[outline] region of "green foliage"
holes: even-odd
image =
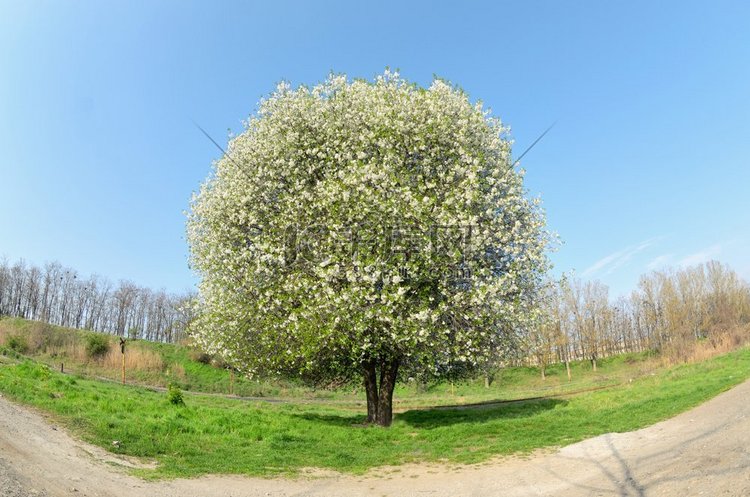
[[[190,355],[191,360],[207,365],[211,364],[212,360],[212,356],[205,352],[198,350],[193,350]]]
[[[182,391],[178,386],[174,384],[169,384],[167,392],[167,397],[169,402],[174,405],[184,406],[185,405],[183,396]]]
[[[165,387],[171,382],[183,389],[211,393],[228,393],[229,385],[229,373],[225,370],[213,365],[212,358],[208,358],[208,364],[196,361],[195,348],[177,344],[159,343],[140,340],[128,343],[128,350],[132,352],[141,351],[158,355],[162,359],[163,367],[159,369],[139,369],[138,362],[128,368],[128,381],[155,386]],[[18,318],[0,318],[0,325],[9,330],[9,335],[28,336],[35,333],[35,340],[52,347],[49,351],[45,346],[35,349],[30,347],[28,354],[37,360],[42,361],[58,370],[62,361],[65,365],[65,371],[90,376],[108,377],[119,381],[120,373],[119,368],[108,367],[100,361],[78,361],[74,352],[77,347],[81,347],[85,350],[91,332],[38,323]],[[259,381],[250,379],[237,375],[234,384],[234,393],[241,396],[257,396],[270,397],[282,395],[314,397],[324,393],[302,387],[299,381],[291,380]],[[0,352],[6,356],[14,358],[19,354],[6,346],[2,346]],[[97,332],[96,336],[105,339],[111,338]],[[173,372],[168,377],[166,371]]]
[[[546,380],[542,381],[536,368],[515,367],[497,370],[491,388],[485,388],[482,376],[450,382],[425,383],[415,378],[396,387],[396,394],[400,408],[463,403],[536,396],[546,394],[556,394],[605,385],[626,382],[638,372],[622,363],[620,358],[602,359],[598,372],[592,372],[588,361],[570,363],[574,381],[568,382],[563,364],[548,366]],[[184,391],[225,394],[229,392],[229,371],[196,361],[195,349],[180,345],[139,341],[127,345],[134,351],[139,349],[160,355],[164,365],[164,370],[140,370],[134,367],[128,369],[128,381],[146,385],[166,387],[172,382]],[[235,375],[233,393],[239,396],[314,400],[319,399],[333,400],[353,408],[361,405],[363,392],[359,382],[328,388],[310,388],[295,378],[249,379],[241,375]],[[120,369],[105,366],[99,361],[75,362],[71,356],[48,355],[39,350],[30,352],[35,359],[42,361],[57,370],[64,359],[66,372],[119,380]],[[49,325],[44,332],[52,334],[50,340],[56,343],[85,345],[89,333]],[[2,324],[13,328],[15,334],[24,334],[35,327],[36,323],[19,319],[2,319]],[[653,353],[639,353],[638,369],[650,367],[642,362]],[[1,353],[10,358],[18,358],[17,353],[5,347]]]
[[[29,350],[29,346],[28,341],[26,337],[22,335],[12,335],[7,338],[6,342],[6,346],[10,349],[16,352],[21,354],[25,354]]]
[[[691,408],[750,377],[750,349],[744,349],[700,363],[659,370],[617,387],[559,399],[554,398],[469,409],[413,409],[397,414],[390,430],[360,427],[364,417],[345,407],[319,405],[254,402],[194,395],[190,396],[189,406],[179,409],[164,409],[164,394],[146,389],[64,376],[29,362],[16,365],[0,365],[0,390],[4,395],[54,414],[74,433],[100,446],[111,449],[112,439],[123,442],[118,451],[128,455],[155,458],[159,464],[155,470],[139,470],[140,477],[188,477],[211,473],[259,475],[289,474],[313,467],[360,473],[383,464],[394,465],[411,462],[477,463],[498,455],[528,452],[537,448],[562,446],[608,432],[626,432],[654,423]],[[537,376],[531,368],[517,370],[518,377]],[[627,359],[612,361],[612,367],[629,368]]]
[[[193,323],[193,339],[207,351],[225,357],[236,369],[257,374],[289,374],[323,385],[345,381],[375,368],[408,376],[449,377],[467,373],[508,346],[515,331],[535,321],[534,298],[548,264],[545,251],[549,238],[538,202],[526,198],[522,174],[514,167],[507,127],[457,89],[438,78],[424,90],[388,70],[372,82],[333,75],[316,87],[293,89],[285,83],[259,105],[258,112],[229,146],[232,158],[222,158],[192,203],[187,226],[192,265],[201,276],[198,318]]]
[[[94,359],[98,358],[106,354],[110,348],[110,340],[106,335],[95,333],[90,333],[86,338],[86,353],[89,358]]]
[[[43,364],[41,364],[28,360],[26,360],[19,365],[18,366],[19,370],[26,376],[35,379],[46,380],[50,378],[52,373],[49,367]]]
[[[7,362],[20,358],[19,354],[13,350],[5,346],[0,346],[0,360],[3,362]]]

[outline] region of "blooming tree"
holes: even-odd
[[[292,88],[284,82],[259,105],[258,113],[245,123],[245,131],[231,140],[226,154],[193,199],[187,226],[192,265],[200,277],[200,310],[193,332],[198,344],[249,374],[295,374],[312,381],[327,382],[363,377],[367,395],[368,422],[386,426],[391,424],[393,389],[399,377],[437,377],[474,369],[505,347],[515,331],[534,318],[534,297],[546,268],[544,218],[537,201],[526,198],[521,173],[512,165],[507,128],[461,91],[438,78],[426,89],[410,83],[388,70],[373,82],[332,75],[319,86]]]

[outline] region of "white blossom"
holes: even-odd
[[[219,353],[249,373],[289,371],[346,375],[359,370],[359,363],[376,353],[402,357],[404,369],[438,372],[445,364],[477,364],[492,353],[521,322],[532,318],[532,300],[547,265],[545,250],[548,239],[538,201],[526,198],[522,172],[513,168],[507,127],[447,82],[436,79],[426,90],[410,84],[394,72],[386,71],[372,83],[335,74],[311,89],[280,83],[274,93],[260,102],[257,114],[246,120],[244,132],[230,140],[228,155],[215,162],[213,172],[192,201],[188,222],[191,264],[200,278],[200,315],[194,328],[195,340],[210,352]],[[387,233],[396,227],[408,234],[408,250],[396,251]],[[460,242],[439,238],[443,227],[471,232]]]

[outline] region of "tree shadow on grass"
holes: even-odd
[[[345,427],[358,426],[365,426],[366,416],[363,414],[325,414],[306,412],[308,413],[298,413],[292,414],[292,416],[309,421],[324,423],[329,425]]]
[[[490,403],[470,404],[459,406],[414,410],[407,411],[396,415],[396,419],[404,422],[413,427],[427,429],[453,425],[461,423],[482,423],[502,419],[512,419],[533,416],[554,408],[559,405],[565,405],[568,401],[557,398],[540,398],[531,400],[519,402]]]
[[[482,423],[500,419],[512,419],[533,416],[554,408],[559,405],[565,405],[568,401],[557,398],[537,398],[532,400],[470,404],[460,406],[438,407],[411,410],[393,415],[396,422],[401,421],[415,428],[428,429],[464,423]],[[302,419],[343,427],[363,426],[366,419],[365,414],[324,414],[307,412],[293,415]]]

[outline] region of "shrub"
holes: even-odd
[[[0,346],[0,355],[14,359],[18,359],[22,356],[20,354],[6,346]]]
[[[26,353],[29,349],[28,342],[25,336],[19,335],[12,335],[7,338],[6,345],[9,349],[22,354]]]
[[[64,337],[61,333],[57,332],[53,327],[46,323],[34,322],[28,323],[27,334],[29,342],[29,352],[36,353],[40,351],[44,352],[50,348],[62,345]]]
[[[88,357],[94,359],[104,356],[110,350],[110,344],[109,340],[106,336],[99,334],[91,334],[87,336],[85,349]]]
[[[194,350],[190,352],[190,356],[193,361],[208,365],[211,363],[212,357],[211,355],[205,352],[198,350]]]
[[[167,394],[168,400],[171,404],[176,405],[184,405],[184,401],[182,391],[177,385],[173,384],[169,384]]]
[[[215,368],[222,369],[226,369],[229,365],[223,358],[219,357],[214,357],[211,362],[211,363]]]

